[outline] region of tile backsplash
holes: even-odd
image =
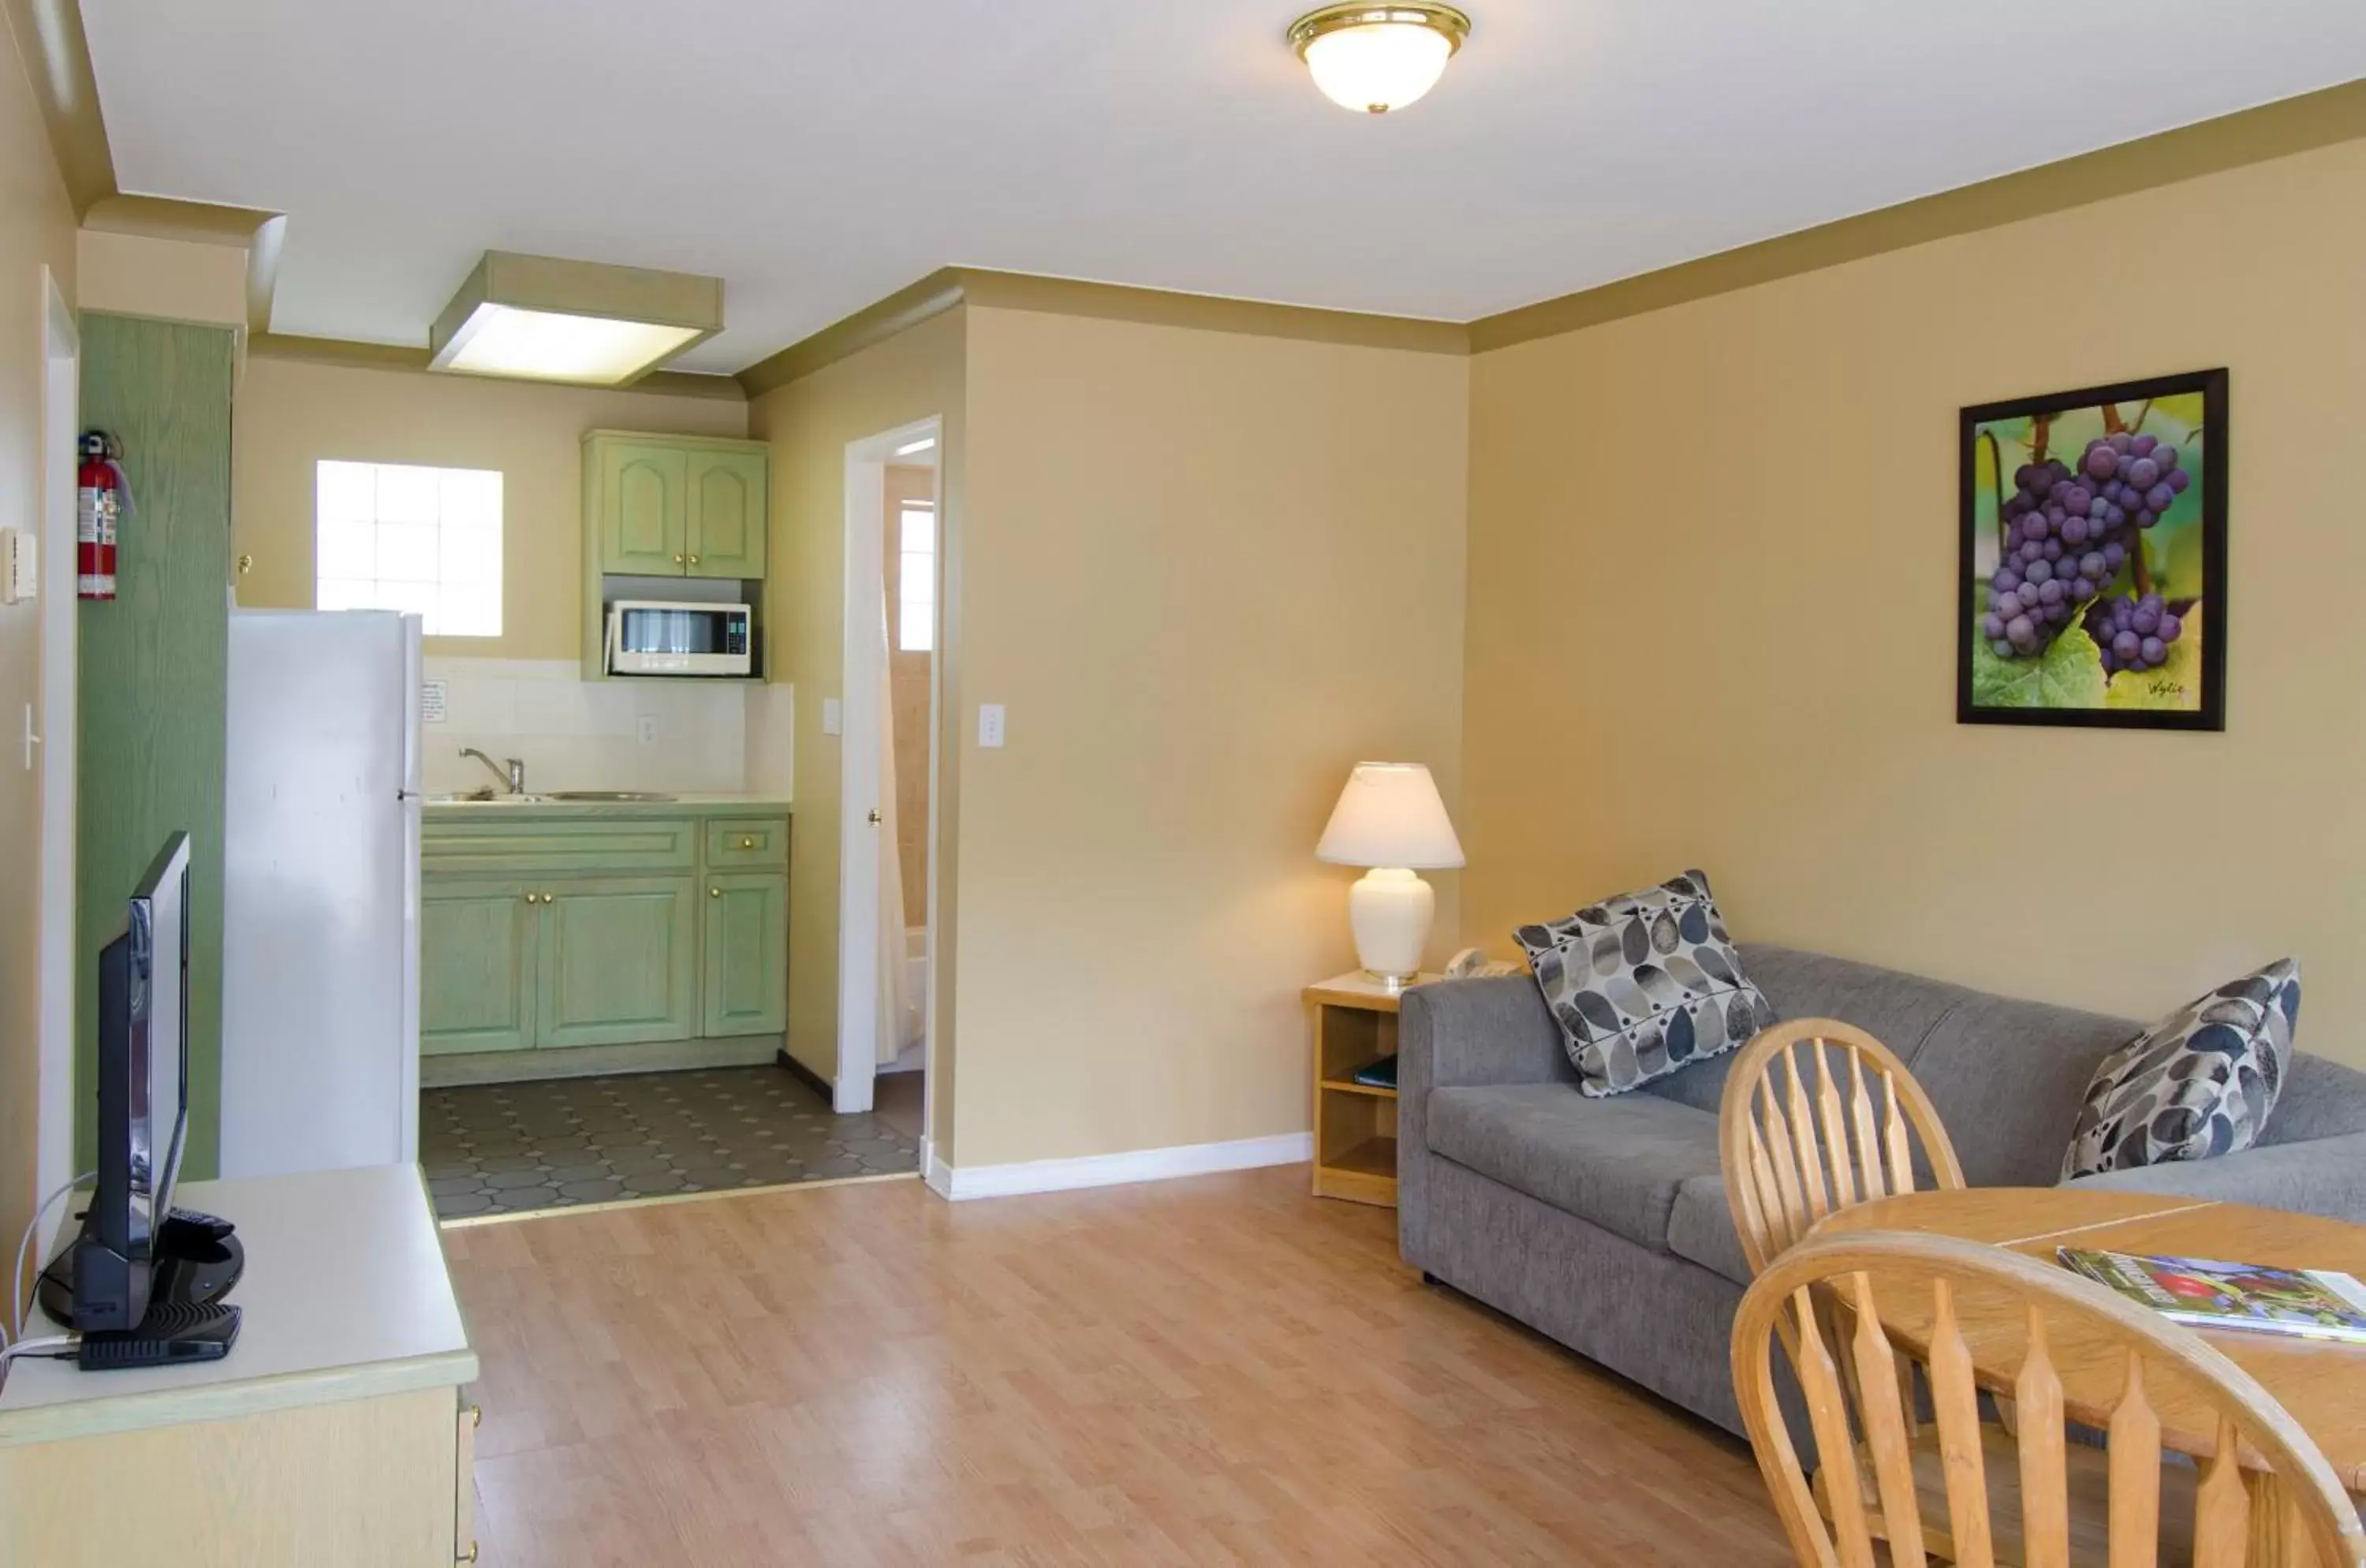
[[[423,787],[430,792],[465,791],[493,783],[493,775],[459,750],[473,746],[497,758],[524,758],[528,789],[632,789],[702,793],[789,793],[794,690],[770,683],[631,681],[585,682],[576,661],[428,657],[423,661],[423,679],[443,684],[444,719],[434,723],[431,700],[422,728]]]

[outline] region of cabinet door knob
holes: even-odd
[[[739,847],[743,850],[752,850],[758,846],[755,838],[742,838]]]
[[[693,553],[688,556],[688,564],[694,565],[699,563],[700,559],[699,555]]]
[[[719,886],[709,886],[709,896],[713,898],[721,898],[722,891]]]
[[[673,556],[673,559],[676,564],[684,564],[685,560],[684,555],[677,553]]]

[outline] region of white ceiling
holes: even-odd
[[[1321,97],[1280,40],[1290,0],[83,0],[118,180],[125,191],[288,211],[276,331],[414,344],[481,252],[491,247],[722,275],[730,329],[684,358],[684,368],[735,370],[950,263],[1408,316],[1468,319],[2366,74],[2366,5],[2348,0],[1989,0],[1974,6],[1872,0],[1470,0],[1475,34],[1431,97],[1385,119],[1349,115]]]

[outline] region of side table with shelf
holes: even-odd
[[[1353,972],[1305,987],[1313,1039],[1313,1191],[1317,1195],[1393,1208],[1397,1201],[1397,1089],[1356,1083],[1355,1073],[1397,1052],[1399,1003],[1403,991]],[[1425,974],[1414,984],[1437,978]]]

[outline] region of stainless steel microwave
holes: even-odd
[[[609,604],[605,641],[606,665],[610,673],[695,676],[746,676],[752,673],[751,614],[749,605],[704,603],[619,600]]]

